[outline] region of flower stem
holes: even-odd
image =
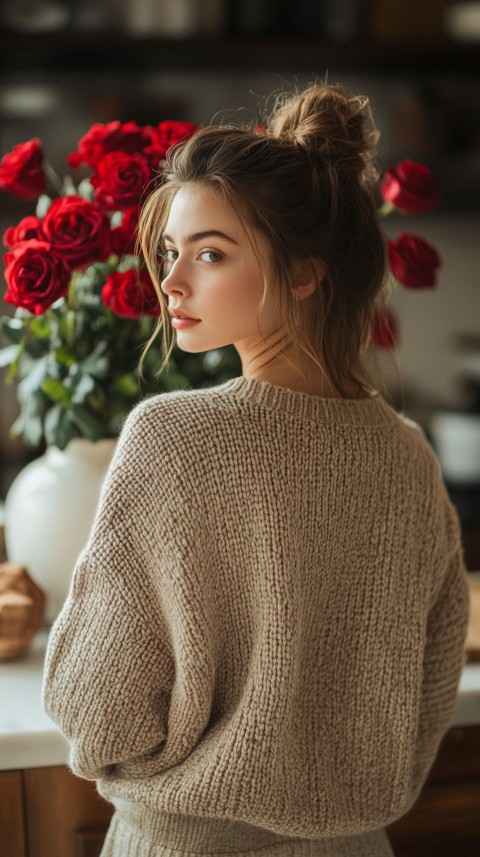
[[[46,176],[49,180],[51,184],[60,195],[62,194],[62,184],[60,178],[49,163],[45,161],[44,166],[44,171]]]
[[[69,309],[66,315],[66,336],[68,345],[73,348],[75,344],[75,310]]]

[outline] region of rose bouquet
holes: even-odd
[[[41,142],[36,138],[17,146],[0,161],[0,188],[21,200],[37,199],[36,214],[27,216],[4,233],[6,294],[3,299],[16,307],[15,316],[1,320],[1,333],[8,344],[0,350],[0,366],[8,367],[7,382],[18,376],[19,415],[11,430],[33,448],[44,441],[63,449],[73,437],[96,439],[115,437],[125,415],[142,395],[187,386],[208,386],[239,373],[239,360],[233,348],[213,351],[197,356],[174,350],[168,370],[158,377],[154,374],[162,359],[157,345],[147,352],[141,378],[138,371],[139,356],[153,331],[159,313],[158,300],[148,273],[134,254],[139,208],[144,194],[162,180],[162,162],[169,147],[193,134],[197,127],[191,123],[165,121],[154,127],[118,122],[93,125],[67,160],[72,168],[86,166],[91,174],[75,184],[70,174],[61,182],[45,160]],[[48,182],[56,189],[56,198],[46,194]]]
[[[382,181],[380,189],[383,201],[378,213],[384,217],[395,211],[406,214],[420,213],[432,210],[439,204],[441,196],[439,187],[428,168],[424,165],[408,160],[400,162],[396,167],[387,169]],[[438,271],[442,263],[439,253],[433,245],[420,237],[403,231],[398,238],[388,242],[388,257],[390,272],[390,288],[394,288],[398,283],[409,289],[433,288],[436,284]],[[373,335],[373,342],[378,348],[393,349],[398,341],[398,322],[392,310],[387,309],[377,314]]]

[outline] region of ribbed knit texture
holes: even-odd
[[[391,408],[379,394],[361,401],[321,398],[241,376],[211,389],[173,392],[145,400],[132,411],[124,427],[103,489],[90,540],[78,561],[68,599],[50,634],[44,679],[44,706],[71,743],[70,767],[78,776],[97,780],[100,794],[171,814],[237,820],[283,836],[319,839],[353,836],[350,850],[315,850],[315,854],[364,855],[361,833],[376,831],[403,815],[415,801],[453,716],[468,621],[468,590],[458,518],[446,492],[437,460],[420,427]],[[163,854],[145,841],[138,856]],[[137,855],[132,845],[105,854]]]
[[[115,800],[116,809],[100,857],[176,857],[180,854],[226,857],[233,854],[256,854],[260,857],[349,857],[353,854],[357,857],[393,857],[393,852],[385,830],[378,830],[356,836],[315,839],[282,836],[262,828],[253,826],[241,821],[231,821],[206,817],[168,814],[162,811],[149,809],[138,804]]]

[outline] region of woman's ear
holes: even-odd
[[[325,267],[320,260],[309,260],[299,266],[295,279],[295,284],[292,288],[292,294],[294,299],[298,300],[302,300],[310,296],[316,290],[323,280],[325,273]]]

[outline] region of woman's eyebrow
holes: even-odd
[[[205,231],[197,232],[187,236],[186,243],[194,243],[200,240],[203,240],[208,237],[217,237],[228,241],[234,244],[238,245],[238,242],[223,232],[218,230],[207,230]],[[170,243],[175,243],[171,237],[166,232],[162,236],[162,240],[172,242]]]

